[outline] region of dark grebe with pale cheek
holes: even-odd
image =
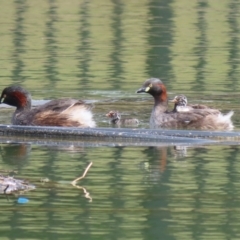
[[[144,82],[141,88],[137,90],[137,93],[142,93],[140,92],[148,93],[154,97],[154,104],[151,115],[150,120],[150,128],[187,128],[192,129],[215,130],[232,130],[234,126],[233,125],[231,119],[233,113],[231,110],[228,114],[224,115],[217,109],[203,108],[201,107],[191,108],[191,111],[180,111],[176,110],[170,111],[168,110],[168,106],[167,91],[165,86],[160,79],[154,78],[150,78]],[[186,110],[186,107],[183,109]]]
[[[11,86],[4,89],[1,95],[0,102],[16,107],[16,110],[13,115],[12,120],[12,125],[24,125],[47,126],[53,126],[76,127],[94,127],[96,126],[91,110],[91,106],[87,105],[83,101],[69,98],[65,99],[58,99],[50,101],[43,105],[37,107],[31,110],[31,96],[29,92],[19,86]]]
[[[31,96],[29,92],[18,86],[10,86],[12,87],[8,87],[3,90],[1,95],[0,102],[3,103],[13,106],[17,107],[19,109],[21,108],[26,109],[30,109],[31,107]]]

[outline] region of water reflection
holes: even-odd
[[[208,3],[205,1],[199,1],[198,4],[197,8],[197,12],[198,16],[196,25],[197,29],[198,32],[200,36],[197,36],[197,43],[195,48],[194,51],[196,58],[198,59],[197,64],[195,67],[196,71],[196,78],[195,82],[192,87],[192,90],[203,91],[205,91],[205,78],[207,62],[207,58],[208,42],[206,31],[207,27],[206,16],[206,12],[208,8]]]
[[[240,31],[238,21],[239,9],[239,5],[234,1],[232,1],[229,5],[228,21],[230,29],[229,30],[229,35],[230,37],[228,45],[228,52],[229,50],[228,56],[229,54],[228,60],[230,64],[230,66],[229,71],[227,75],[228,79],[228,84],[226,86],[228,89],[230,84],[230,89],[233,90],[237,88],[238,84],[239,61],[239,35]]]
[[[171,81],[175,80],[173,75],[172,77],[172,64],[171,66],[172,54],[170,48],[173,41],[173,34],[172,30],[173,26],[172,24],[173,10],[171,6],[172,1],[160,1],[153,0],[149,1],[148,10],[149,8],[148,19],[148,24],[149,28],[148,33],[148,43],[149,49],[147,54],[146,65],[146,71],[148,76],[156,77],[160,77],[164,79],[168,79],[168,86],[171,87]]]
[[[112,42],[112,50],[110,56],[111,63],[109,71],[110,74],[109,79],[109,84],[113,90],[122,88],[121,87],[123,83],[124,84],[123,80],[124,72],[123,61],[122,59],[124,51],[123,44],[126,39],[124,39],[123,34],[122,25],[122,21],[124,10],[124,4],[120,1],[116,0],[112,0],[113,6],[112,21],[111,26],[113,35]]]
[[[41,237],[45,237],[54,231],[58,238],[63,234],[69,239],[80,233],[87,239],[97,238],[100,230],[102,236],[107,238],[115,232],[128,239],[139,238],[150,238],[154,239],[158,236],[165,236],[165,239],[186,239],[188,235],[195,236],[196,232],[204,237],[206,233],[221,237],[240,233],[231,223],[237,219],[237,211],[240,207],[240,202],[238,198],[239,166],[239,146],[195,146],[127,147],[84,147],[73,151],[63,147],[53,148],[49,146],[32,145],[30,149],[28,144],[23,152],[23,144],[1,144],[1,155],[2,167],[14,166],[10,160],[14,158],[22,158],[25,154],[28,159],[27,163],[19,170],[18,177],[25,177],[38,187],[34,191],[25,194],[29,201],[21,210],[21,215],[17,214],[20,210],[18,205],[14,205],[14,201],[12,197],[9,202],[0,197],[0,202],[5,206],[1,215],[2,227],[10,226],[6,216],[14,220],[11,224],[12,228],[21,229],[20,233],[13,231],[7,235],[26,236],[27,232],[32,233],[31,229]],[[85,178],[81,180],[78,185],[86,188],[92,198],[92,202],[86,198],[82,189],[75,188],[69,183],[75,178],[81,176],[91,160],[93,164]],[[39,182],[42,177],[48,177],[50,182],[44,183]],[[29,211],[35,211],[34,219],[29,216]],[[64,226],[63,230],[57,231],[60,226]]]
[[[46,13],[46,17],[47,19],[46,23],[45,38],[46,42],[45,43],[46,54],[45,69],[46,75],[46,79],[48,79],[48,85],[47,87],[51,89],[55,87],[56,87],[56,82],[60,80],[58,76],[59,74],[57,67],[58,61],[58,46],[56,35],[57,30],[55,26],[57,22],[58,17],[57,16],[57,5],[55,0],[48,0],[48,10]]]
[[[89,1],[84,0],[79,6],[79,16],[80,20],[79,21],[79,26],[80,24],[78,35],[79,33],[79,45],[77,49],[78,57],[77,56],[79,72],[77,75],[77,79],[81,79],[77,81],[79,81],[79,85],[80,89],[86,88],[88,86],[89,82],[89,78],[91,77],[90,68],[91,55],[90,53],[91,49],[90,40],[90,32],[89,27],[90,29],[89,16],[89,9],[90,5]]]
[[[16,10],[15,19],[15,26],[13,32],[13,49],[12,60],[15,64],[13,69],[12,72],[12,78],[15,84],[16,83],[22,83],[26,78],[27,77],[23,75],[23,71],[25,66],[23,59],[23,56],[26,51],[25,40],[26,40],[25,27],[25,15],[28,8],[25,0],[15,0],[15,12]]]
[[[232,166],[232,154],[236,152],[236,147],[224,148],[220,154],[218,152],[222,147],[201,147],[190,149],[188,158],[183,161],[176,161],[171,157],[171,153],[168,154],[168,164],[165,171],[157,182],[161,184],[156,184],[155,178],[155,184],[149,193],[150,195],[144,206],[152,210],[148,215],[149,229],[145,235],[155,237],[159,234],[157,227],[166,230],[161,233],[166,234],[166,238],[171,239],[169,235],[177,239],[187,239],[189,234],[196,236],[197,233],[206,237],[210,231],[213,231],[213,235],[220,237],[226,236],[226,232],[233,232],[233,228],[229,227],[229,221],[233,220],[234,210],[239,208],[239,200],[236,199],[237,194],[232,186],[234,181],[232,167],[227,170],[226,166]],[[158,159],[165,160],[164,153],[167,149],[152,149],[153,153],[156,157],[151,168],[156,170],[158,165]],[[222,227],[222,231],[218,232],[220,227]],[[221,218],[214,219],[217,215]],[[170,223],[166,219],[171,219]],[[150,174],[155,173],[151,170]],[[215,233],[214,229],[218,229]],[[236,204],[233,206],[233,201]]]
[[[17,169],[22,168],[27,162],[30,155],[31,149],[31,144],[7,144],[5,145],[1,145],[0,149],[0,153],[2,161],[5,163],[13,166],[13,168],[17,167]]]
[[[168,166],[169,162],[168,158],[170,158],[175,161],[178,162],[182,161],[186,161],[187,153],[189,146],[179,145],[174,145],[176,146],[168,147],[165,146],[161,147],[150,147],[144,150],[144,152],[146,156],[147,161],[143,161],[140,165],[142,169],[143,169],[147,172],[146,176],[148,180],[151,184],[158,184],[161,179],[161,178],[165,171],[167,171]]]

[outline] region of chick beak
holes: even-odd
[[[174,103],[178,102],[175,100],[177,99],[170,99],[167,101]]]

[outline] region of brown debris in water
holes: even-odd
[[[82,189],[85,195],[85,197],[89,199],[89,202],[92,202],[92,199],[89,193],[90,192],[86,192],[88,191],[83,187],[76,185],[79,180],[83,179],[86,175],[88,171],[92,165],[93,164],[91,161],[85,170],[82,176],[79,177],[72,181],[71,184],[75,187],[79,189]]]

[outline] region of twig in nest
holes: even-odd
[[[92,197],[91,199],[90,195],[84,187],[78,186],[76,185],[77,181],[82,180],[80,179],[84,178],[92,164],[92,162],[90,162],[90,163],[85,170],[82,176],[77,178],[70,183],[73,185],[73,186],[79,188],[77,189],[82,189],[84,193],[86,198],[88,198],[91,203],[92,201]]]

